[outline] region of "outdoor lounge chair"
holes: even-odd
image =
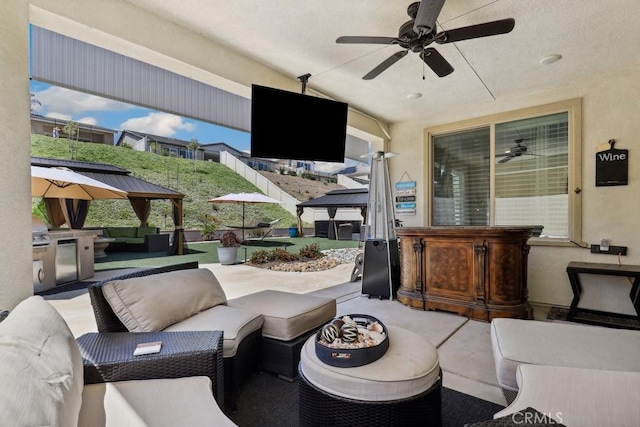
[[[279,218],[275,220],[270,222],[259,222],[255,224],[251,225],[233,226],[229,225],[228,227],[235,229],[244,230],[252,230],[265,229],[265,231],[259,239],[262,240],[266,237],[272,232],[276,224],[281,220]]]

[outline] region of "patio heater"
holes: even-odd
[[[362,293],[370,298],[375,297],[382,299],[393,299],[400,285],[400,266],[398,244],[395,232],[395,221],[387,159],[392,154],[381,152],[374,152],[372,158],[370,184],[366,223],[366,236],[362,274]]]

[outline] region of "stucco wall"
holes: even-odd
[[[620,258],[623,264],[640,264],[640,217],[636,214],[640,209],[640,149],[640,123],[637,106],[640,99],[640,65],[559,89],[481,105],[471,105],[454,113],[442,114],[427,118],[421,122],[392,124],[390,150],[400,154],[390,159],[391,182],[398,181],[405,172],[418,182],[417,216],[401,217],[407,226],[425,226],[425,193],[424,170],[426,166],[425,155],[424,128],[497,113],[576,98],[582,98],[582,197],[583,203],[582,240],[593,245],[604,238],[610,239],[612,245],[628,246],[628,256]],[[608,255],[593,255],[586,249],[575,247],[532,246],[529,258],[529,293],[531,301],[551,304],[570,305],[572,295],[565,269],[569,261],[617,263],[617,257]],[[634,313],[628,295],[630,285],[627,279],[585,275],[582,279],[585,290],[580,306],[608,309],[625,313]],[[597,145],[605,143],[610,139],[616,139],[616,148],[629,150],[629,186],[595,187],[595,157]]]
[[[0,183],[0,222],[2,229],[2,242],[0,246],[0,309],[12,309],[22,300],[33,293],[32,268],[30,182],[30,112],[28,57],[28,1],[19,1],[4,2],[0,16],[0,117],[3,127],[0,137]]]

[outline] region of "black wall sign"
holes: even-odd
[[[596,186],[605,186],[628,185],[628,159],[629,155],[628,150],[612,149],[596,153]]]

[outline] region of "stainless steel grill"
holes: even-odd
[[[47,226],[43,223],[41,219],[34,215],[32,215],[32,246],[43,246],[50,245],[52,241],[51,236],[49,235]]]

